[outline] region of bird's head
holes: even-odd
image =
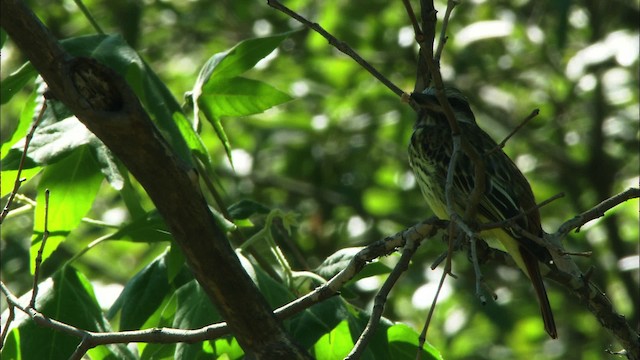
[[[411,98],[416,102],[420,109],[418,117],[419,121],[427,121],[431,120],[442,121],[447,121],[443,106],[439,101],[436,95],[436,90],[433,86],[420,93],[412,93]],[[470,122],[475,123],[475,117],[465,96],[457,88],[448,87],[444,89],[445,95],[453,111],[457,121]]]

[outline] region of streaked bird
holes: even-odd
[[[536,236],[543,237],[539,213],[532,190],[526,178],[506,154],[498,148],[496,142],[477,125],[474,115],[467,100],[460,91],[453,88],[445,88],[445,95],[452,108],[462,135],[481,157],[485,168],[485,186],[483,194],[477,206],[473,222],[478,223],[497,223],[522,215],[514,221],[519,227]],[[439,102],[434,88],[429,88],[421,93],[415,93],[411,95],[420,108],[409,148],[410,164],[426,201],[436,216],[445,219],[449,219],[445,197],[445,184],[453,147],[452,132],[442,106]],[[550,264],[552,257],[546,248],[526,237],[512,227],[506,227],[482,231],[479,236],[487,240],[497,239],[532,282],[539,303],[546,332],[553,338],[557,338],[557,332],[552,312],[540,271],[539,262]],[[465,214],[474,186],[474,162],[461,151],[453,175],[452,208],[461,218]]]

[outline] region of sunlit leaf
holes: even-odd
[[[38,96],[36,91],[33,91],[23,106],[17,126],[12,134],[10,138],[8,138],[2,143],[2,147],[0,153],[0,157],[3,161],[2,169],[6,170],[5,157],[8,153],[11,147],[17,142],[25,137],[29,131],[34,120],[35,108],[42,106],[42,99],[38,100]],[[20,153],[23,152],[21,148]]]
[[[138,273],[128,282],[120,295],[109,311],[108,317],[111,318],[120,310],[120,330],[132,330],[139,329],[163,301],[164,297],[169,294],[170,288],[165,259],[166,253],[158,257]]]
[[[26,84],[35,79],[38,74],[31,64],[30,62],[26,63],[19,69],[2,80],[0,88],[0,104],[5,104],[18,92],[23,89]]]
[[[260,113],[272,107],[291,100],[290,96],[278,90],[267,84],[260,81],[239,77],[235,77],[222,82],[211,82],[206,85],[199,102],[201,108],[206,106],[214,117],[218,118],[225,116],[245,116]]]
[[[50,197],[48,209],[48,229],[50,233],[43,252],[43,261],[47,259],[50,255],[67,236],[70,232],[78,226],[82,218],[90,210],[103,178],[95,161],[87,147],[79,147],[63,160],[46,167],[38,185],[38,190],[34,232],[30,251],[31,259],[31,271],[34,271],[34,261],[43,237],[45,214],[45,189],[50,190]]]
[[[231,145],[221,123],[221,116],[238,116],[230,111],[234,106],[238,107],[235,111],[257,111],[249,113],[261,112],[267,108],[276,105],[273,100],[287,95],[276,90],[261,90],[269,99],[264,100],[265,103],[274,103],[267,107],[248,104],[246,98],[238,103],[231,100],[230,96],[244,96],[251,95],[247,89],[238,88],[230,83],[243,81],[232,79],[254,67],[256,63],[274,50],[290,33],[284,33],[267,37],[250,39],[241,42],[231,49],[227,51],[213,55],[203,66],[189,95],[189,102],[193,104],[193,115],[194,127],[198,126],[201,107],[205,116],[212,125],[224,147],[230,162],[232,162],[231,155]],[[217,99],[211,99],[201,102],[201,96],[205,94],[210,96],[221,95],[224,89],[226,98],[221,97],[219,105]],[[204,89],[208,87],[217,87],[218,91]],[[278,103],[289,101],[285,100]]]
[[[349,353],[353,347],[354,343],[351,337],[348,321],[344,320],[328,333],[321,337],[314,346],[314,354],[316,359],[328,360],[345,358]]]

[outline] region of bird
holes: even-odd
[[[554,263],[548,249],[522,234],[518,227],[538,237],[544,236],[540,216],[530,184],[514,163],[488,134],[479,127],[466,97],[457,88],[445,87],[443,91],[452,109],[461,135],[480,157],[484,164],[484,190],[476,208],[474,218],[470,220],[476,224],[489,223],[509,223],[506,219],[513,219],[517,226],[506,225],[502,227],[480,232],[479,236],[493,246],[492,240],[498,240],[531,282],[539,304],[545,330],[552,339],[557,338],[557,331],[552,311],[540,270],[540,263],[550,266]],[[422,193],[428,205],[436,216],[442,219],[449,219],[445,192],[446,180],[453,149],[452,131],[443,106],[437,99],[435,87],[430,87],[421,92],[413,92],[410,97],[416,102],[418,114],[409,145],[409,162]],[[451,209],[463,219],[474,187],[474,161],[464,152],[460,152],[452,178]]]

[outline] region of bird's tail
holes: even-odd
[[[530,279],[533,285],[540,307],[545,329],[548,334],[555,340],[557,337],[557,331],[551,308],[542,278],[539,267],[538,259],[524,248],[519,246],[522,259],[525,265]]]

